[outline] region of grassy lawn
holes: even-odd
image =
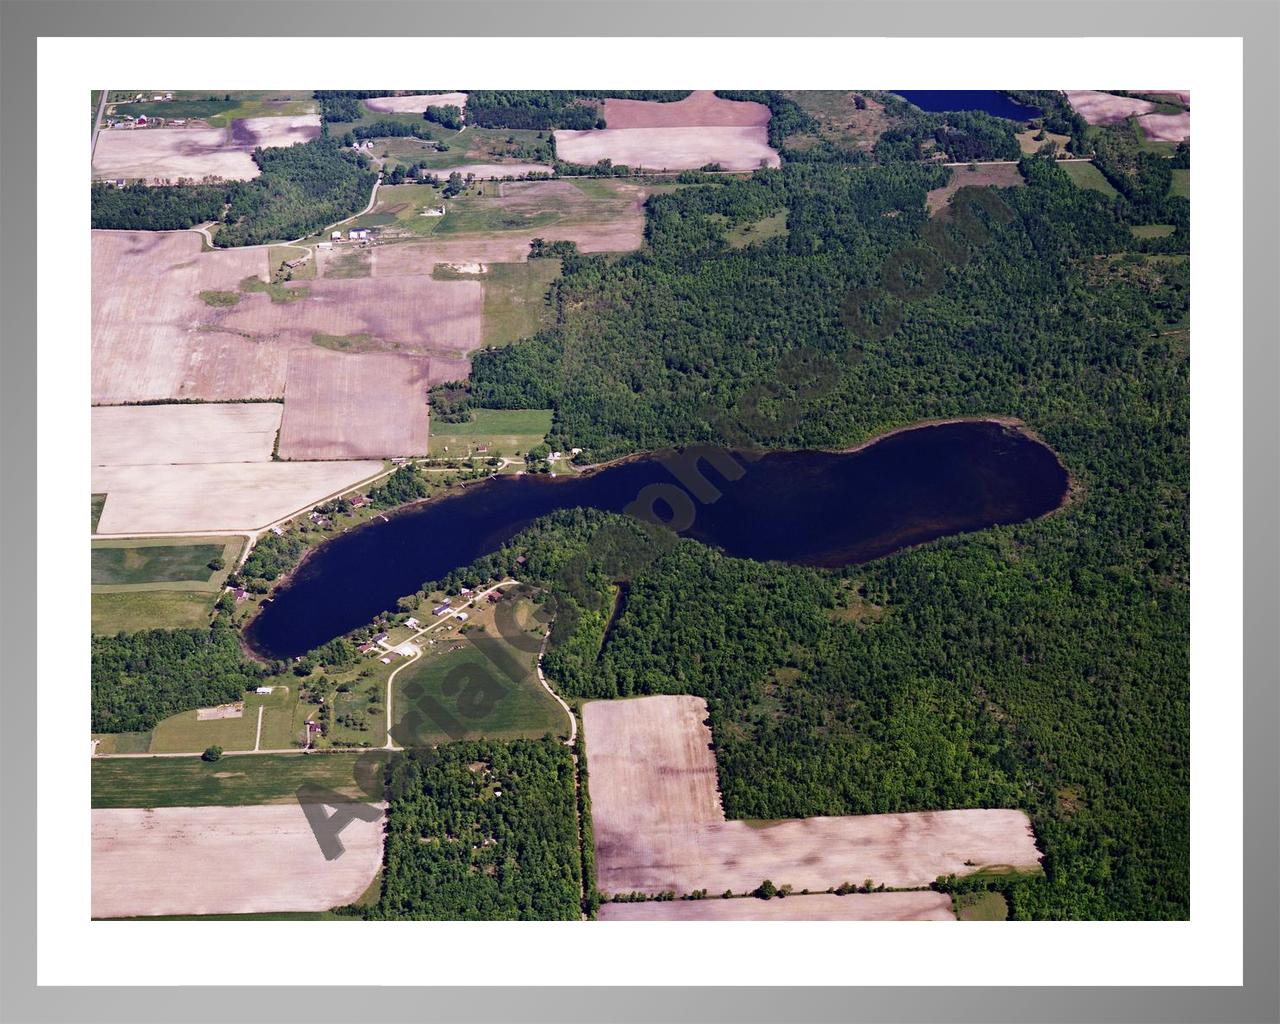
[[[953,901],[958,919],[962,921],[1006,921],[1008,914],[1008,906],[1003,893],[990,891],[959,894]]]
[[[98,741],[96,748],[97,754],[149,753],[152,733],[148,732],[104,733],[93,734],[91,738]]]
[[[360,780],[371,786],[381,773],[370,755],[336,752],[292,755],[258,755],[223,759],[209,764],[198,758],[96,759],[91,762],[92,807],[126,807],[223,806],[290,803],[296,800],[296,790],[303,784],[316,785],[359,801],[371,799],[356,779],[357,758],[368,758],[359,764]]]
[[[535,259],[522,264],[490,264],[487,273],[481,277],[484,287],[482,341],[485,346],[504,346],[532,335],[551,322],[551,312],[546,303],[548,287],[561,273],[561,261],[557,259]]]
[[[463,423],[446,423],[432,419],[430,435],[430,455],[467,455],[478,446],[488,446],[490,455],[510,455],[518,451],[525,451],[543,441],[551,426],[552,410],[502,410],[476,409],[472,411],[473,420]]]
[[[327,738],[336,746],[355,746],[359,745],[382,746],[386,740],[385,681],[380,678],[372,681],[368,678],[355,680],[349,684],[351,688],[348,692],[336,692],[334,697],[333,726]]]
[[[288,280],[314,280],[316,276],[316,261],[312,251],[303,247],[290,245],[275,245],[268,248],[268,276],[274,278],[278,271],[286,275]],[[287,261],[299,259],[305,255],[309,256],[306,263],[299,267],[291,269],[285,269],[281,266]]]
[[[428,235],[434,232],[444,218],[424,216],[423,212],[430,208],[438,208],[442,203],[442,190],[429,185],[403,184],[379,188],[378,198],[373,210],[351,222],[350,227],[365,228],[393,226],[397,229],[419,235]],[[330,271],[325,276],[332,276]]]
[[[1048,142],[1055,142],[1060,153],[1065,151],[1070,140],[1069,136],[1051,132],[1043,131],[1044,138],[1037,141],[1036,136],[1041,134],[1041,129],[1032,128],[1015,135],[1022,153],[1027,154],[1034,154]]]
[[[91,631],[97,635],[113,635],[119,631],[130,632],[156,628],[175,629],[204,627],[209,624],[215,598],[215,594],[188,591],[153,590],[95,593],[91,595]]]
[[[284,687],[269,695],[243,694],[244,711],[239,718],[199,720],[194,709],[163,719],[154,728],[149,753],[176,753],[199,752],[212,745],[219,745],[225,750],[253,750],[257,733],[258,707],[264,707],[262,749],[278,749],[302,743],[301,728],[293,735],[292,723],[298,703],[296,688]],[[266,734],[270,724],[271,736]]]
[[[1136,237],[1141,238],[1153,238],[1166,237],[1173,234],[1175,229],[1174,225],[1164,224],[1154,224],[1150,225],[1132,225],[1130,228],[1131,233]]]
[[[91,532],[96,532],[97,528],[105,503],[107,494],[91,494]]]
[[[399,163],[410,167],[424,161],[430,169],[444,171],[467,164],[486,163],[551,163],[552,157],[547,133],[528,130],[468,127],[460,133],[432,125],[433,140],[421,140],[410,136],[376,140],[373,154],[388,161],[388,166]],[[421,115],[409,115],[421,123]],[[441,152],[436,143],[442,143],[446,148]]]
[[[412,709],[421,724],[414,730],[416,743],[435,744],[466,739],[493,739],[536,738],[548,733],[567,736],[568,719],[554,699],[540,686],[535,670],[536,652],[518,650],[499,638],[492,624],[483,635],[471,630],[467,635],[440,639],[419,661],[404,669],[396,678],[392,693],[393,715],[400,718]],[[492,612],[487,610],[474,616],[492,622]]]
[[[213,559],[222,557],[226,546],[223,542],[205,543],[122,544],[108,541],[93,544],[91,559],[91,582],[95,585],[189,582],[207,585],[214,572],[208,564]]]
[[[726,232],[726,240],[731,248],[738,249],[776,237],[785,236],[787,232],[787,221],[788,211],[784,209],[759,220],[739,225]]]
[[[1110,198],[1119,195],[1117,191],[1107,180],[1092,162],[1065,162],[1060,165],[1077,186],[1098,191]]]
[[[1174,169],[1171,171],[1172,179],[1170,191],[1170,195],[1190,198],[1190,168]]]

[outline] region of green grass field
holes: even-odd
[[[1174,224],[1152,224],[1150,225],[1130,225],[1130,232],[1137,238],[1157,238],[1171,236],[1175,230]]]
[[[146,732],[106,733],[93,734],[91,738],[97,740],[96,753],[101,754],[149,753],[151,738],[151,732]]]
[[[957,896],[953,900],[957,918],[962,921],[1006,921],[1008,916],[1008,905],[1003,893],[991,891],[964,893]]]
[[[334,694],[333,726],[327,738],[336,746],[353,746],[368,745],[376,747],[382,746],[386,740],[385,679],[357,679],[350,682],[351,689],[346,692],[338,692]]]
[[[1059,164],[1077,186],[1100,192],[1110,198],[1118,195],[1117,191],[1107,180],[1093,163],[1073,162],[1064,162]]]
[[[476,409],[472,411],[473,420],[463,423],[446,423],[432,419],[429,442],[431,455],[467,455],[478,446],[488,446],[490,455],[500,454],[507,455],[525,451],[543,441],[551,426],[552,410],[504,410]]]
[[[509,162],[516,163],[550,163],[552,159],[547,133],[532,130],[467,127],[464,132],[459,133],[437,126],[431,127],[434,137],[431,141],[410,137],[400,137],[375,140],[373,155],[388,161],[388,166],[398,164],[414,166],[423,161],[431,169],[447,173],[452,168],[468,164]],[[437,142],[447,147],[443,152],[438,149]],[[412,115],[421,123],[421,115]]]
[[[234,119],[268,116],[292,116],[317,112],[318,104],[310,95],[310,90],[213,92],[194,90],[182,91],[173,91],[173,100],[156,102],[148,98],[142,102],[116,102],[114,112],[118,116],[126,115],[166,118],[204,119],[213,127],[225,127]],[[109,99],[109,110],[112,105],[112,98],[127,94],[131,97],[139,92],[148,97],[158,94],[155,90],[114,91]]]
[[[176,629],[208,626],[215,599],[215,594],[189,591],[157,590],[133,590],[121,592],[93,593],[91,597],[91,629],[95,635],[113,635],[118,632],[135,632],[140,630],[157,628]]]
[[[512,739],[520,737],[537,738],[549,732],[558,736],[567,735],[568,721],[562,709],[540,685],[534,669],[536,654],[518,651],[490,634],[477,645],[465,638],[448,641],[444,650],[435,649],[397,675],[392,691],[393,715],[401,719],[411,708],[421,713],[421,725],[414,730],[416,743],[437,744],[466,739]]]
[[[739,225],[726,232],[726,240],[730,248],[738,249],[776,237],[785,236],[787,232],[787,219],[788,213],[785,209],[760,220]]]
[[[292,727],[299,707],[295,688],[282,688],[269,695],[245,693],[243,714],[236,718],[199,720],[195,709],[165,718],[154,727],[149,753],[197,753],[212,745],[217,745],[228,751],[253,751],[257,734],[258,708],[263,707],[263,727],[261,749],[280,749],[299,745],[302,741],[300,720],[296,735]]]
[[[96,759],[91,762],[92,807],[96,808],[117,807],[228,806],[295,802],[297,789],[304,783],[319,786],[358,801],[372,799],[362,786],[375,786],[382,773],[380,756],[337,752],[290,755],[261,755],[227,758],[209,764],[198,758]]]
[[[530,336],[551,323],[552,317],[546,298],[549,286],[561,273],[561,261],[557,259],[538,259],[516,264],[489,264],[488,273],[481,277],[484,287],[482,341],[485,346],[504,346]]]
[[[168,544],[118,546],[110,542],[99,542],[93,546],[91,558],[91,584],[98,585],[187,582],[208,583],[214,572],[207,563],[222,556],[226,545],[221,542],[214,543]]]
[[[316,262],[313,252],[303,247],[288,245],[269,246],[268,253],[268,270],[269,276],[274,277],[277,272],[282,270],[282,263],[300,258],[310,252],[310,257],[305,264],[299,267],[283,271],[288,275],[288,280],[314,280],[316,276]]]
[[[1179,168],[1171,170],[1172,178],[1170,191],[1170,195],[1190,198],[1190,168]]]
[[[97,528],[105,503],[107,494],[91,494],[91,533],[96,533]]]

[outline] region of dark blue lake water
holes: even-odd
[[[970,90],[894,90],[895,94],[904,98],[923,110],[931,112],[982,111],[992,115],[1017,121],[1024,121],[1041,116],[1042,112],[1038,108],[1017,104],[998,91]]]
[[[674,471],[670,453],[643,457],[576,477],[497,477],[410,508],[337,537],[316,549],[245,630],[245,641],[262,656],[284,658],[301,654],[394,608],[398,599],[496,549],[537,518],[559,509],[586,507],[622,513],[654,484],[679,498],[693,518],[680,532],[739,557],[832,567],[866,561],[937,538],[1030,519],[1057,508],[1064,499],[1069,480],[1052,450],[1019,432],[991,422],[963,422],[917,428],[891,435],[853,453],[778,452],[752,457],[722,449],[696,466],[716,497],[686,471]],[[663,522],[671,521],[673,503],[649,503]]]

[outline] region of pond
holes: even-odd
[[[1034,107],[1017,104],[998,91],[972,90],[894,90],[894,94],[903,97],[921,109],[930,112],[982,111],[995,116],[1017,121],[1024,121],[1042,116],[1042,111]]]
[[[963,421],[913,428],[893,433],[851,452],[782,451],[763,454],[701,448],[702,458],[667,452],[635,458],[577,476],[495,477],[360,527],[318,546],[245,630],[245,640],[260,656],[282,658],[300,655],[396,607],[398,599],[500,547],[534,519],[559,509],[583,507],[657,517],[680,528],[679,532],[739,557],[832,567],[867,561],[937,538],[1030,519],[1057,508],[1066,496],[1068,476],[1052,450],[1019,430],[990,421]]]

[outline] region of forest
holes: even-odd
[[[270,674],[270,670],[244,659],[236,632],[226,628],[178,630],[152,630],[109,637],[93,636],[91,654],[91,718],[93,732],[146,731],[167,716],[196,707],[211,706],[236,700]]]
[[[372,920],[578,920],[582,911],[581,873],[575,812],[574,771],[570,749],[549,738],[504,742],[467,742],[395,753],[388,763],[389,812],[381,899],[365,915]]]
[[[338,140],[323,136],[304,144],[255,150],[252,157],[262,171],[257,178],[239,182],[154,186],[134,185],[121,191],[105,183],[94,184],[91,191],[91,223],[94,228],[134,230],[181,230],[206,221],[219,222],[212,239],[217,247],[233,247],[301,237],[358,211],[366,204],[376,176],[364,156],[342,148]]]
[[[922,194],[948,172],[923,166],[789,166],[740,182],[652,197],[648,249],[613,262],[577,255],[556,287],[556,326],[519,345],[476,358],[472,395],[478,405],[553,406],[552,445],[586,447],[591,461],[635,450],[702,441],[838,448],[924,418],[995,412],[1022,417],[1058,452],[1073,476],[1073,501],[1045,520],[937,543],[839,573],[732,560],[687,541],[667,550],[650,545],[624,611],[601,648],[609,582],[629,573],[600,562],[600,517],[580,513],[539,524],[472,575],[499,571],[522,552],[527,576],[553,587],[563,621],[545,664],[558,689],[575,696],[691,691],[709,699],[726,810],[733,817],[771,817],[998,804],[1028,808],[1045,852],[1046,877],[1012,884],[1013,916],[1025,918],[1186,918],[1188,910],[1189,419],[1186,262],[1148,263],[1134,248],[1121,210],[1044,159],[1023,162],[1027,186],[998,193],[1012,215],[975,238],[926,233]],[[897,330],[869,339],[843,328],[839,306],[850,288],[874,284],[889,255],[932,238],[950,253],[937,289],[904,302]],[[786,207],[788,235],[736,251],[724,245],[726,227]]]
[[[607,126],[595,101],[611,98],[635,99],[668,102],[683,99],[689,94],[687,90],[477,90],[469,92],[465,110],[466,122],[482,127],[548,130],[553,129],[583,130]]]

